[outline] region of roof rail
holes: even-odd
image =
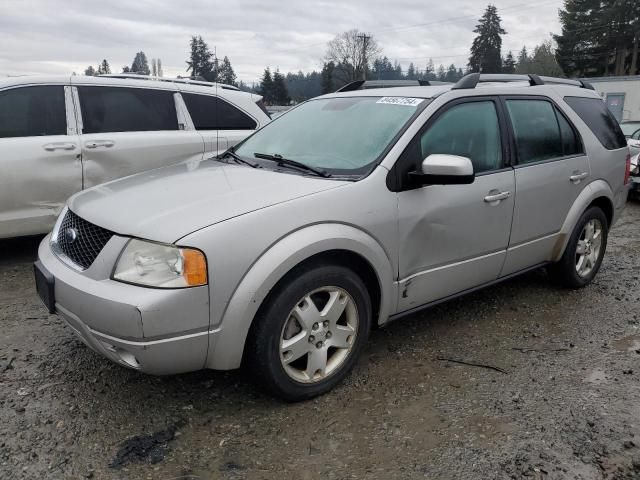
[[[527,82],[531,86],[535,86],[553,84],[569,85],[594,90],[593,86],[589,83],[578,80],[560,78],[543,76],[539,76],[535,74],[488,74],[472,73],[466,75],[451,88],[455,90],[462,89],[475,89],[479,83],[485,83]]]
[[[420,80],[358,80],[349,83],[335,91],[338,92],[344,92],[375,88],[391,88],[396,87],[419,86],[451,85],[447,82]]]
[[[152,76],[133,73],[123,73],[119,74],[105,74],[97,75],[100,77],[143,80],[149,80],[174,83],[189,84],[203,86],[213,87],[217,86],[223,89],[239,91],[240,89],[236,86],[199,80],[190,78],[176,78]]]

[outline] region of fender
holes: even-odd
[[[577,197],[569,211],[561,229],[553,249],[552,258],[553,263],[561,259],[570,237],[580,217],[591,203],[596,199],[600,197],[606,197],[614,206],[614,195],[612,190],[608,183],[602,179],[598,179],[587,185]]]
[[[209,332],[209,354],[207,360],[207,368],[223,370],[238,368],[241,363],[246,338],[256,313],[271,290],[290,270],[303,261],[316,254],[332,250],[346,250],[358,254],[370,263],[377,276],[381,291],[378,322],[385,322],[397,302],[396,288],[394,284],[392,263],[388,255],[377,240],[363,231],[347,224],[323,223],[302,228],[284,237],[262,254],[245,275],[232,296],[218,328]]]

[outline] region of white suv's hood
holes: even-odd
[[[198,229],[247,213],[303,196],[344,185],[349,182],[285,173],[239,165],[225,164],[215,161],[206,160],[201,162],[182,164],[150,171],[97,186],[77,194],[69,200],[69,208],[79,216],[95,224],[119,234],[171,243]]]

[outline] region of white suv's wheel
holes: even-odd
[[[371,304],[367,290],[361,279],[353,271],[338,265],[316,265],[294,270],[274,290],[254,321],[246,349],[247,365],[256,379],[275,395],[289,401],[299,401],[324,393],[341,381],[353,367],[368,337],[371,320]]]
[[[598,207],[590,207],[582,216],[578,222],[570,238],[564,253],[560,261],[552,266],[550,272],[564,285],[571,288],[580,288],[589,284],[593,279],[599,270],[606,248],[608,233],[608,223],[604,212]]]

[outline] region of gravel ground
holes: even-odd
[[[0,479],[114,478],[119,479],[348,479],[513,479],[640,479],[640,334],[637,304],[640,273],[640,205],[631,203],[612,234],[603,266],[593,285],[577,292],[554,288],[543,271],[529,274],[407,318],[373,332],[367,351],[346,383],[323,397],[301,404],[283,404],[263,394],[239,372],[205,372],[162,378],[149,377],[111,364],[83,346],[56,316],[49,316],[37,299],[32,280],[32,264],[39,239],[0,241]],[[494,369],[451,362],[443,358],[490,366]]]

